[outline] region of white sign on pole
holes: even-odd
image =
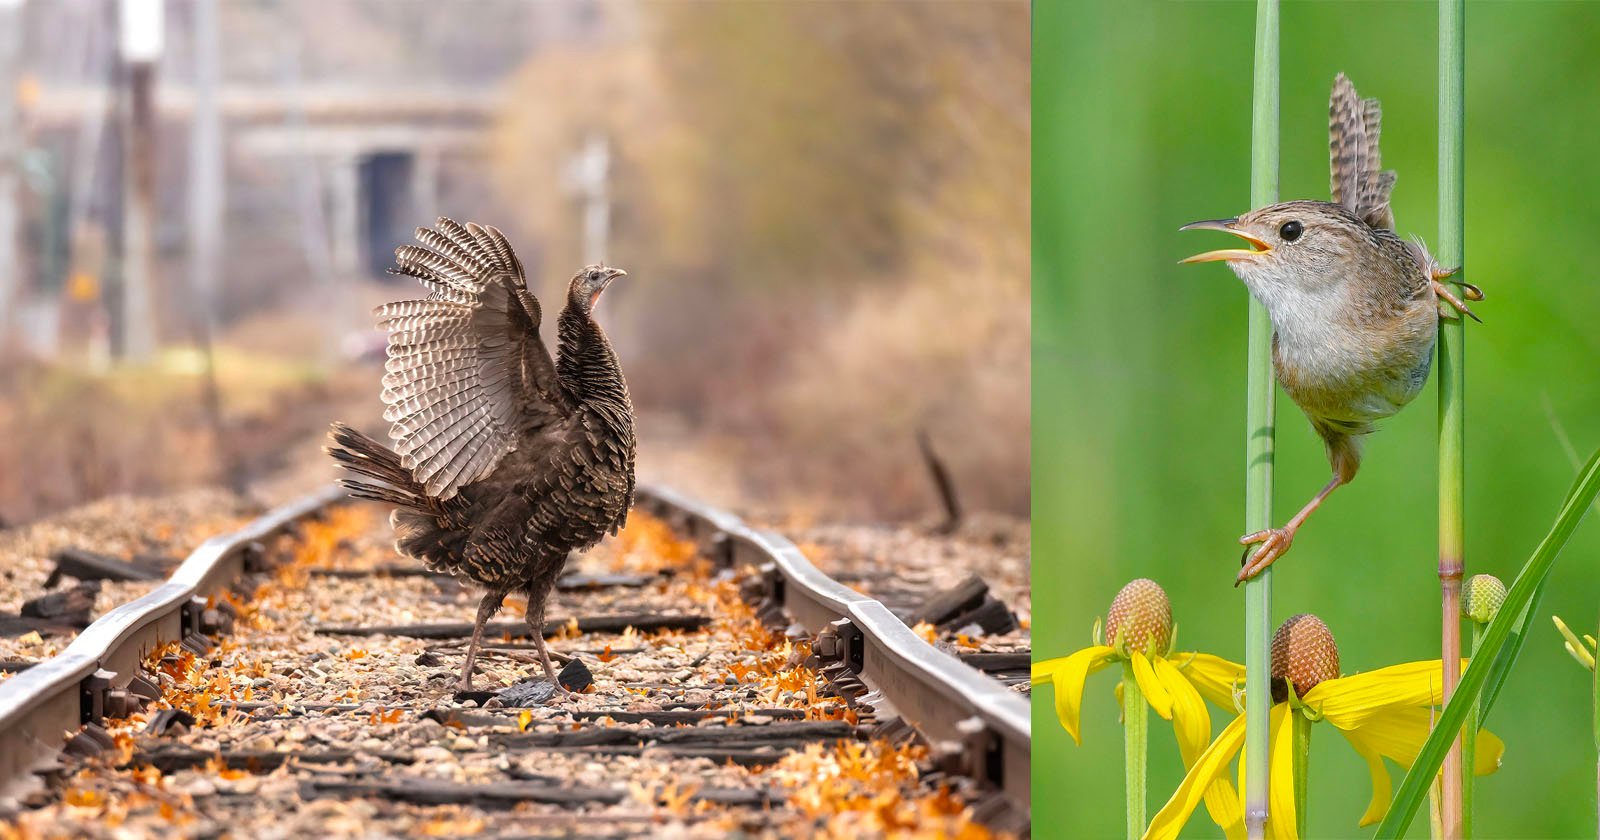
[[[130,63],[151,63],[159,59],[163,48],[164,20],[164,0],[120,0],[119,10],[120,18],[120,33],[119,42],[122,58]]]

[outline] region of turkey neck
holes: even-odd
[[[558,351],[557,374],[577,404],[593,409],[613,425],[618,425],[631,415],[631,403],[617,358],[604,332],[586,309],[569,302],[558,319]],[[616,431],[620,434],[632,431],[618,427]]]

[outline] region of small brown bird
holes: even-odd
[[[1362,437],[1374,429],[1373,422],[1394,415],[1421,391],[1429,373],[1440,317],[1476,316],[1442,281],[1455,272],[1440,268],[1421,243],[1396,237],[1390,199],[1396,173],[1381,170],[1379,146],[1381,110],[1377,99],[1362,99],[1343,73],[1335,78],[1330,101],[1330,131],[1332,202],[1294,201],[1264,207],[1231,219],[1195,222],[1180,229],[1222,230],[1240,237],[1253,247],[1212,251],[1188,258],[1183,263],[1225,261],[1266,309],[1274,328],[1272,354],[1276,379],[1324,441],[1333,477],[1285,526],[1245,535],[1240,543],[1260,546],[1238,573],[1238,583],[1253,577],[1285,553],[1305,519],[1339,486],[1352,480],[1360,465]],[[1481,291],[1463,284],[1467,299],[1482,300]]]
[[[543,639],[546,602],[569,553],[590,547],[625,524],[634,493],[635,442],[632,404],[616,355],[592,314],[601,293],[625,271],[598,265],[585,266],[572,278],[558,324],[558,357],[553,361],[540,336],[542,307],[527,287],[522,265],[498,229],[439,218],[435,229],[418,228],[419,245],[400,246],[392,273],[414,277],[432,292],[425,299],[393,302],[375,310],[389,341],[383,394],[394,450],[342,424],[334,424],[329,452],[344,468],[365,478],[343,480],[354,497],[398,504],[391,518],[398,552],[485,587],[458,688],[468,690],[484,627],[513,590],[527,595],[526,615],[545,673],[563,693]]]

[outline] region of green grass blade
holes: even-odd
[[[1455,695],[1439,716],[1437,723],[1405,777],[1375,835],[1380,840],[1396,840],[1403,835],[1428,794],[1428,790],[1463,723],[1467,713],[1483,688],[1499,654],[1549,572],[1555,560],[1600,490],[1600,451],[1596,451],[1587,461],[1565,499],[1552,528],[1523,567],[1511,587],[1504,606],[1485,632],[1481,649],[1463,675]]]
[[[1550,577],[1548,570],[1537,585],[1527,608],[1522,611],[1505,645],[1494,659],[1492,668],[1486,680],[1482,695],[1482,719],[1487,720],[1488,715],[1508,677],[1512,666],[1519,655],[1526,640],[1532,618],[1537,615],[1544,591]]]

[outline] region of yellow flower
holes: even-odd
[[[1056,714],[1067,733],[1080,745],[1080,712],[1086,678],[1115,662],[1129,662],[1144,700],[1155,713],[1172,723],[1185,768],[1189,768],[1201,755],[1211,738],[1211,721],[1204,699],[1227,709],[1234,709],[1234,686],[1243,682],[1243,666],[1206,653],[1169,653],[1174,628],[1168,599],[1159,585],[1144,578],[1129,583],[1115,598],[1108,613],[1103,637],[1112,644],[1097,643],[1064,657],[1034,663],[1031,683],[1053,685]],[[1225,830],[1229,838],[1244,837],[1243,815],[1237,794],[1228,779],[1218,778],[1204,786],[1203,798],[1214,821]]]
[[[1291,730],[1294,715],[1332,724],[1367,763],[1373,790],[1369,805],[1357,824],[1366,827],[1385,816],[1391,797],[1391,780],[1383,758],[1409,768],[1430,732],[1435,707],[1442,702],[1440,660],[1406,663],[1339,678],[1337,647],[1325,625],[1314,616],[1298,615],[1287,620],[1274,637],[1272,659],[1274,703],[1269,718],[1270,746],[1268,838],[1294,838],[1297,830]],[[1176,838],[1202,797],[1210,807],[1210,789],[1216,780],[1226,777],[1227,769],[1245,742],[1245,716],[1239,715],[1200,755],[1171,799],[1153,819],[1144,839]],[[1482,776],[1497,770],[1505,747],[1502,741],[1486,730],[1479,730],[1474,773]],[[1244,760],[1240,758],[1239,776],[1244,777]]]

